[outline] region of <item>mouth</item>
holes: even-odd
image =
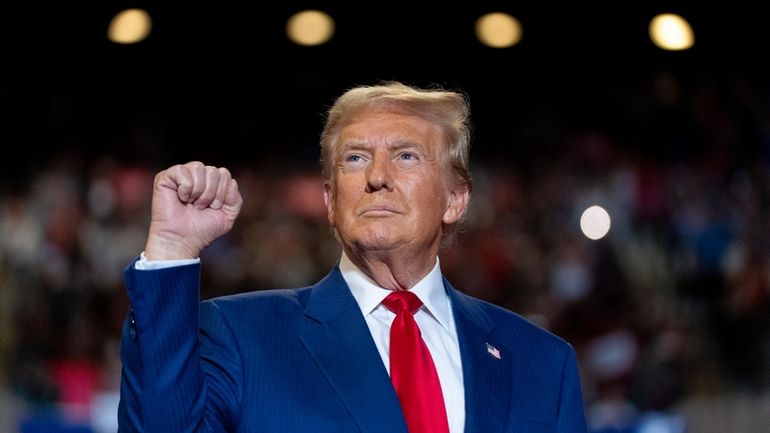
[[[381,205],[379,206],[371,206],[364,209],[360,214],[360,216],[373,217],[383,217],[395,215],[400,212],[389,206],[385,206]]]

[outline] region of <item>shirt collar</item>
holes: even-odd
[[[450,325],[451,310],[449,298],[445,290],[438,257],[436,257],[436,262],[432,270],[421,280],[410,289],[423,303],[423,308],[436,319],[442,327],[451,332]],[[362,312],[365,317],[372,313],[381,303],[386,296],[391,293],[391,290],[382,288],[373,280],[356,267],[343,251],[339,265],[343,278],[348,285]]]

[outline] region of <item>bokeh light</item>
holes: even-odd
[[[580,220],[580,226],[584,235],[590,239],[595,240],[603,238],[609,231],[611,224],[611,220],[610,216],[606,210],[600,206],[595,205],[586,209],[582,214]]]

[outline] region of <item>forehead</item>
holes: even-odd
[[[398,106],[390,105],[384,105],[365,108],[354,113],[341,129],[338,141],[344,145],[383,142],[411,142],[424,145],[439,145],[444,138],[443,128],[428,117],[415,111]]]

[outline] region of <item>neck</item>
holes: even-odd
[[[417,254],[407,254],[403,252],[387,251],[360,251],[353,248],[344,248],[345,254],[356,267],[382,287],[389,290],[408,290],[427,275],[436,264],[437,252]]]

